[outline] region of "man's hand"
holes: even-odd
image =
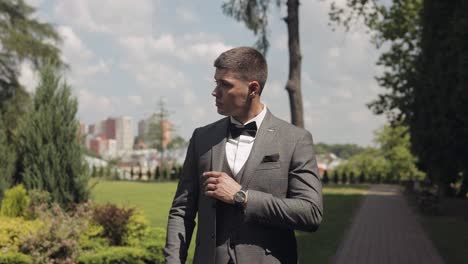
[[[241,185],[235,181],[232,177],[223,172],[211,171],[202,173],[205,178],[204,185],[205,195],[212,197],[229,204],[234,204],[234,195],[241,189]]]

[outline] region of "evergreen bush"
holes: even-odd
[[[15,217],[24,216],[28,208],[30,200],[23,185],[20,184],[12,188],[5,191],[4,198],[2,201],[0,211],[0,215],[10,217]]]
[[[33,105],[18,129],[19,154],[18,165],[20,169],[18,180],[29,190],[34,189],[45,190],[49,192],[53,200],[65,208],[72,204],[87,201],[89,194],[88,180],[89,176],[88,167],[84,159],[84,150],[77,136],[79,125],[76,115],[78,108],[77,98],[72,97],[71,88],[61,80],[59,73],[50,66],[45,66],[41,71],[39,84],[34,95]]]

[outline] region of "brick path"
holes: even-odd
[[[398,186],[386,185],[372,185],[367,196],[363,201],[361,206],[357,213],[345,240],[342,243],[336,254],[333,263],[340,264],[344,263],[349,264],[372,264],[376,263],[381,264],[417,264],[421,263],[428,264],[433,264],[444,263],[442,259],[431,242],[426,235],[414,214],[409,207]]]

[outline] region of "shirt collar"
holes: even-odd
[[[252,122],[256,122],[257,128],[260,128],[260,126],[264,119],[266,115],[267,109],[267,107],[265,103],[263,103],[263,108],[261,112],[256,116],[243,124],[241,123],[231,116],[230,119],[231,123],[235,124],[237,126],[243,126]]]

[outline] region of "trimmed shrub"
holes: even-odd
[[[21,218],[0,217],[0,252],[5,253],[15,253],[19,252],[20,248],[24,241],[30,238],[35,236],[38,232],[44,228],[44,224],[41,220],[27,221]]]
[[[45,227],[40,230],[36,235],[29,238],[20,246],[20,252],[32,256],[36,263],[73,263],[73,260],[77,258],[80,250],[79,240],[80,236],[88,227],[89,220],[86,214],[89,209],[87,204],[80,205],[80,208],[76,208],[74,214],[69,214],[63,211],[59,205],[55,203],[49,211],[44,204],[37,208],[35,212],[39,219],[45,223]]]
[[[26,255],[19,253],[9,253],[3,254],[3,252],[0,256],[0,264],[32,264],[32,258]]]
[[[141,242],[145,240],[149,237],[150,233],[149,222],[146,218],[141,210],[134,209],[131,215],[126,227],[127,229],[122,240],[122,245],[136,246],[140,246]]]
[[[135,209],[133,208],[128,208],[120,207],[114,204],[106,203],[108,204],[100,205],[96,206],[93,211],[92,218],[95,222],[102,226],[104,230],[102,235],[109,240],[110,245],[115,246],[119,246],[124,244],[122,243],[127,231],[127,226],[133,213]]]
[[[1,215],[9,217],[17,217],[25,215],[27,209],[29,204],[30,200],[23,185],[20,184],[6,191],[5,192],[4,198],[1,205],[0,214]]]
[[[163,250],[165,246],[165,244],[166,230],[162,228],[152,228],[148,237],[148,239],[143,241],[142,244],[143,247],[146,248],[150,255],[150,258],[153,262],[150,263],[164,263],[164,257]]]
[[[78,259],[78,263],[83,264],[137,264],[154,263],[158,262],[152,262],[149,252],[146,250],[141,248],[127,247],[110,247],[103,250],[96,252],[83,252]]]

